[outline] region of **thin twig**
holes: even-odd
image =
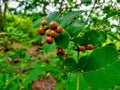
[[[82,3],[82,2],[78,5],[80,10]]]
[[[118,20],[118,26],[120,26],[120,15],[118,15],[119,19]],[[120,33],[118,29],[117,32],[120,38]]]
[[[91,10],[88,16],[85,24],[87,24],[88,21],[90,16],[91,16],[91,14],[93,11],[97,2],[97,0],[95,0],[95,1]]]
[[[46,15],[46,11],[45,11],[46,9],[46,5],[43,6],[43,11],[44,15]]]
[[[2,2],[0,0],[0,31],[3,31],[3,23],[2,10]]]
[[[62,0],[60,3],[59,14],[60,17],[62,14],[62,8],[64,0]]]

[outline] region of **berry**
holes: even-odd
[[[50,36],[54,37],[55,35],[56,37],[56,33],[53,29],[51,32],[50,30]]]
[[[87,47],[88,50],[92,50],[93,49],[93,45],[92,44],[88,44]]]
[[[45,19],[41,21],[41,24],[42,26],[47,25],[47,19],[46,21]]]
[[[63,29],[62,26],[58,26],[56,30],[57,34],[58,33],[62,32]]]
[[[49,28],[46,24],[44,27],[45,30],[49,29]]]
[[[50,34],[51,30],[49,29],[45,31],[45,33],[48,37]]]
[[[65,54],[65,50],[61,48],[60,49],[59,47],[58,52],[60,55],[64,55]]]
[[[40,27],[38,31],[40,35],[44,35],[45,33],[44,27],[43,29],[41,26],[41,29]]]
[[[84,46],[80,46],[79,49],[79,51],[84,51],[85,49],[85,47]]]
[[[49,36],[47,38],[46,36],[46,41],[48,44],[52,44],[53,42],[53,38]]]
[[[57,22],[53,21],[52,22],[51,21],[49,25],[50,27],[50,28],[54,30],[57,29],[57,25],[58,27]]]

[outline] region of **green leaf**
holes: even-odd
[[[113,43],[108,43],[110,44],[106,44],[106,46],[111,46],[115,48],[116,48],[116,45]]]
[[[86,4],[91,4],[91,0],[81,0],[81,3]]]
[[[76,36],[82,31],[81,26],[77,26],[71,25],[69,27],[68,26],[66,30],[70,35],[71,37],[75,37]]]
[[[78,76],[78,72],[76,73],[72,73],[72,74],[68,76],[68,80],[65,84],[66,90],[76,90],[77,80]],[[79,85],[80,89],[78,90],[90,90],[90,89],[87,82],[86,81],[83,76],[84,75],[80,73],[80,77],[79,75],[80,81]]]
[[[73,11],[69,13],[65,16],[63,17],[62,18],[60,25],[64,27],[65,27],[71,23],[75,16],[79,15],[83,12],[85,11]]]
[[[79,36],[80,37],[77,37],[73,38],[73,42],[77,45],[80,44],[78,45],[83,45],[84,43],[84,39],[83,38]]]
[[[47,19],[48,23],[51,21],[57,21],[58,19],[58,13],[56,12],[54,12],[50,14],[46,19]],[[40,22],[44,19],[42,18],[37,19],[34,23],[33,22],[32,28],[36,28],[36,27],[40,26]]]
[[[40,18],[38,19],[33,23],[32,28],[36,28],[36,27],[40,26],[40,22],[44,19]]]
[[[39,35],[37,36],[31,40],[30,39],[30,43],[34,43],[38,41],[39,41],[40,37]]]
[[[56,84],[54,88],[54,90],[60,90],[60,87],[61,89],[64,85],[64,83],[62,82],[60,82]]]
[[[45,35],[43,36],[41,36],[41,43],[47,42],[46,41],[46,37],[48,36]]]
[[[88,58],[88,63],[86,67],[86,71],[87,71],[89,72],[84,72],[84,76],[85,78],[92,87],[93,85],[93,88],[109,88],[114,86],[120,83],[120,61],[118,57],[118,53],[116,49],[114,47],[108,46],[104,46],[106,47],[102,47],[97,49],[92,52]]]
[[[26,79],[29,79],[25,82],[25,86],[30,85],[28,84],[32,84],[30,83],[35,79],[40,75],[41,75],[42,70],[41,69],[40,65],[37,63],[35,63],[34,66],[33,72],[32,70],[27,76],[28,78]]]
[[[77,65],[76,61],[72,58],[69,58],[65,60],[64,65],[65,65],[67,70],[74,71],[78,70],[77,69]]]
[[[0,83],[0,90],[3,84],[4,86],[4,81],[3,83],[4,79],[4,74],[0,74],[0,81],[1,85]]]
[[[71,2],[74,0],[67,0],[70,5],[74,2]]]
[[[111,40],[115,40],[120,41],[120,40],[116,35],[111,33],[107,33],[110,39]]]
[[[95,88],[110,88],[116,85],[120,84],[120,77],[119,79],[120,75],[120,61],[119,60],[115,62],[111,64],[111,65],[104,68],[102,68],[98,70],[93,71],[84,73],[84,76],[86,80],[87,80],[89,84]]]
[[[116,9],[112,9],[111,11],[110,9],[110,13],[109,11],[104,19],[108,19],[109,18],[120,14],[120,11]]]
[[[59,1],[58,0],[54,0],[55,5],[59,3]]]
[[[63,57],[63,56],[58,53],[57,54],[58,58],[61,60],[65,59]]]
[[[43,71],[49,71],[53,73],[58,73],[59,72],[58,69],[51,65],[46,65],[43,69]]]
[[[101,41],[99,42],[105,42],[107,38],[107,36],[105,32],[101,31],[98,32],[100,36],[99,40]]]
[[[96,47],[100,45],[101,44],[100,39],[100,34],[98,32],[94,30],[92,30],[85,32],[85,33],[82,38],[83,38],[85,42],[84,41],[84,45],[88,46],[87,45],[89,44],[93,44],[94,47]]]
[[[114,47],[110,46],[104,46],[106,47],[102,47],[95,50],[89,55],[88,59],[88,63],[85,69],[87,71],[98,70],[96,69],[104,68],[108,65],[113,63],[113,62],[118,60],[118,53],[116,49]]]
[[[77,78],[77,73],[73,73],[69,75],[68,75],[66,80],[64,82],[63,80],[56,85],[54,89],[54,90],[76,90]],[[82,90],[81,88],[80,90]],[[63,89],[63,88],[64,88],[65,89]]]
[[[118,3],[120,3],[120,0],[117,0]]]
[[[91,90],[88,84],[83,75],[83,74],[80,73],[80,90]]]
[[[57,45],[58,46],[65,49],[66,48],[68,47],[70,40],[69,34],[67,32],[63,31],[62,33],[58,34],[55,38],[55,42]]]
[[[109,13],[110,11],[110,6],[105,6],[103,10],[103,13]]]
[[[54,47],[55,49],[55,43],[49,44],[45,43],[44,48],[43,46],[44,51],[46,54],[50,52]]]
[[[58,17],[59,16],[58,12],[54,12],[52,13],[46,18],[48,22],[48,23],[52,21],[58,21],[59,20]]]
[[[86,65],[88,60],[87,57],[87,56],[84,56],[80,58],[78,62],[78,69],[79,67],[81,71]]]
[[[68,80],[65,84],[65,86],[66,90],[76,90],[77,80],[77,73],[72,73],[72,74],[68,76]]]

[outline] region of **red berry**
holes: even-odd
[[[85,49],[85,47],[84,46],[80,46],[79,49],[79,51],[84,51]]]
[[[53,21],[52,22],[51,21],[49,25],[51,29],[55,30],[56,29],[58,25],[57,26],[57,22]]]
[[[50,30],[50,36],[54,37],[55,35],[56,37],[56,33],[53,29],[51,32]]]
[[[46,21],[45,19],[41,21],[41,24],[42,26],[47,25],[47,19]]]
[[[48,44],[52,44],[53,42],[53,38],[49,36],[47,38],[46,36],[46,41]]]
[[[56,30],[57,34],[58,33],[62,32],[63,29],[62,26],[58,26]]]
[[[65,54],[65,50],[61,48],[60,49],[59,47],[58,52],[60,55],[64,55]]]
[[[45,33],[44,27],[43,29],[41,26],[41,29],[40,27],[38,31],[40,35],[44,35]]]
[[[93,49],[93,45],[92,44],[88,44],[87,47],[88,50],[92,50]]]

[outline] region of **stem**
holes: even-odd
[[[4,12],[4,19],[6,19],[6,14],[8,7],[8,2],[6,0],[4,4],[5,5]]]
[[[119,24],[118,22],[118,26],[120,26],[120,15],[117,17],[119,17],[118,20]],[[120,32],[118,32],[118,33],[120,37]]]
[[[79,56],[80,52],[78,50],[77,55],[77,62],[78,64]]]
[[[45,11],[46,9],[46,5],[43,6],[43,11],[44,15],[46,15],[46,11]]]
[[[2,2],[0,0],[0,31],[3,31],[3,23],[2,10]]]
[[[78,72],[77,81],[77,86],[76,90],[80,90],[80,71]]]
[[[8,1],[5,1],[4,6],[5,6],[4,8],[3,19],[4,17],[3,25],[3,29],[6,25],[6,14],[8,7]]]
[[[77,82],[76,90],[80,90],[80,71],[78,71]],[[80,53],[78,49],[77,56],[77,63],[78,61],[80,56],[79,55]],[[78,47],[79,47],[79,46],[78,45]]]

